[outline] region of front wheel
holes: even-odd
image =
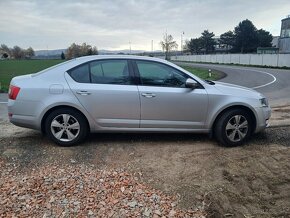
[[[241,145],[246,141],[249,139],[252,134],[253,130],[253,121],[249,113],[244,110],[240,109],[234,109],[228,111],[221,115],[222,116],[218,119],[214,129],[214,133],[217,140],[222,144],[226,146],[237,146]]]
[[[69,108],[62,108],[56,110],[49,114],[46,120],[45,124],[46,132],[49,138],[59,145],[64,146],[71,146],[79,143],[84,140],[88,133],[88,126],[84,116],[79,112]]]

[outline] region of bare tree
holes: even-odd
[[[12,56],[16,59],[23,59],[25,55],[24,52],[24,50],[18,46],[14,46],[11,50]]]
[[[170,51],[172,51],[172,50],[177,48],[178,46],[178,44],[173,39],[172,35],[167,35],[167,32],[163,37],[163,41],[160,42],[161,48],[162,46],[163,51],[165,51],[165,59],[168,60],[170,59]]]
[[[92,46],[85,43],[84,43],[81,45],[79,45],[75,43],[74,43],[67,49],[66,54],[66,58],[69,59],[78,57],[82,56],[91,55],[97,55],[98,53],[98,51],[96,47],[94,46],[93,48]]]
[[[0,54],[5,58],[9,58],[7,57],[11,56],[11,52],[10,48],[6,45],[5,44],[1,44],[0,49]]]

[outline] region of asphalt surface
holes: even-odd
[[[0,121],[3,120],[8,120],[8,116],[7,105],[6,103],[8,98],[7,99],[7,94],[3,93],[5,94],[1,93],[0,96]]]
[[[236,66],[220,65],[206,64],[201,64],[178,62],[174,62],[180,64],[185,65],[204,68],[209,69],[215,69],[223,72],[227,74],[226,78],[221,79],[222,82],[230,83],[247,87],[252,88],[265,95],[269,100],[271,106],[290,105],[290,70],[279,69],[261,68],[246,67]]]

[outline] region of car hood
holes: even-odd
[[[229,95],[244,97],[253,98],[259,99],[264,97],[262,94],[250,88],[245,87],[237,85],[227,83],[219,82],[215,82],[215,85],[214,85],[218,90],[224,94]]]

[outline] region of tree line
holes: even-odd
[[[235,53],[249,53],[256,52],[258,47],[272,47],[272,42],[273,36],[267,31],[263,29],[257,29],[254,25],[250,20],[246,19],[241,22],[235,27],[233,31],[230,30],[220,35],[220,37],[217,41],[214,37],[216,35],[208,30],[204,30],[201,34],[201,36],[197,38],[193,38],[186,42],[184,49],[185,51],[189,51],[192,54],[209,54],[215,52],[215,46],[218,45],[223,48],[228,52]]]
[[[6,45],[5,44],[1,44],[0,49],[0,57],[7,59],[5,58],[23,59],[29,59],[35,55],[35,53],[31,46],[30,48],[24,49],[18,46],[17,45],[12,48],[10,48]]]
[[[208,54],[215,53],[217,45],[225,51],[229,53],[249,53],[256,52],[258,47],[272,47],[272,43],[273,37],[269,32],[263,29],[257,29],[254,25],[250,20],[247,19],[242,21],[235,27],[233,31],[230,30],[222,34],[221,34],[219,38],[215,38],[215,34],[208,30],[204,30],[199,38],[192,38],[186,41],[183,51],[189,52],[192,54]],[[169,60],[170,52],[176,49],[178,45],[171,35],[169,35],[166,33],[163,38],[160,44],[162,48],[165,53],[165,58]]]
[[[83,43],[79,45],[75,43],[73,43],[67,48],[65,53],[63,52],[61,53],[60,58],[63,59],[69,59],[90,55],[97,55],[98,53],[97,47],[89,45],[90,44]],[[4,44],[1,44],[0,49],[0,58],[4,58],[5,59],[9,58],[14,59],[29,59],[34,56],[35,56],[35,53],[32,47],[30,47],[26,49],[24,49],[18,46],[17,45],[11,48]]]

